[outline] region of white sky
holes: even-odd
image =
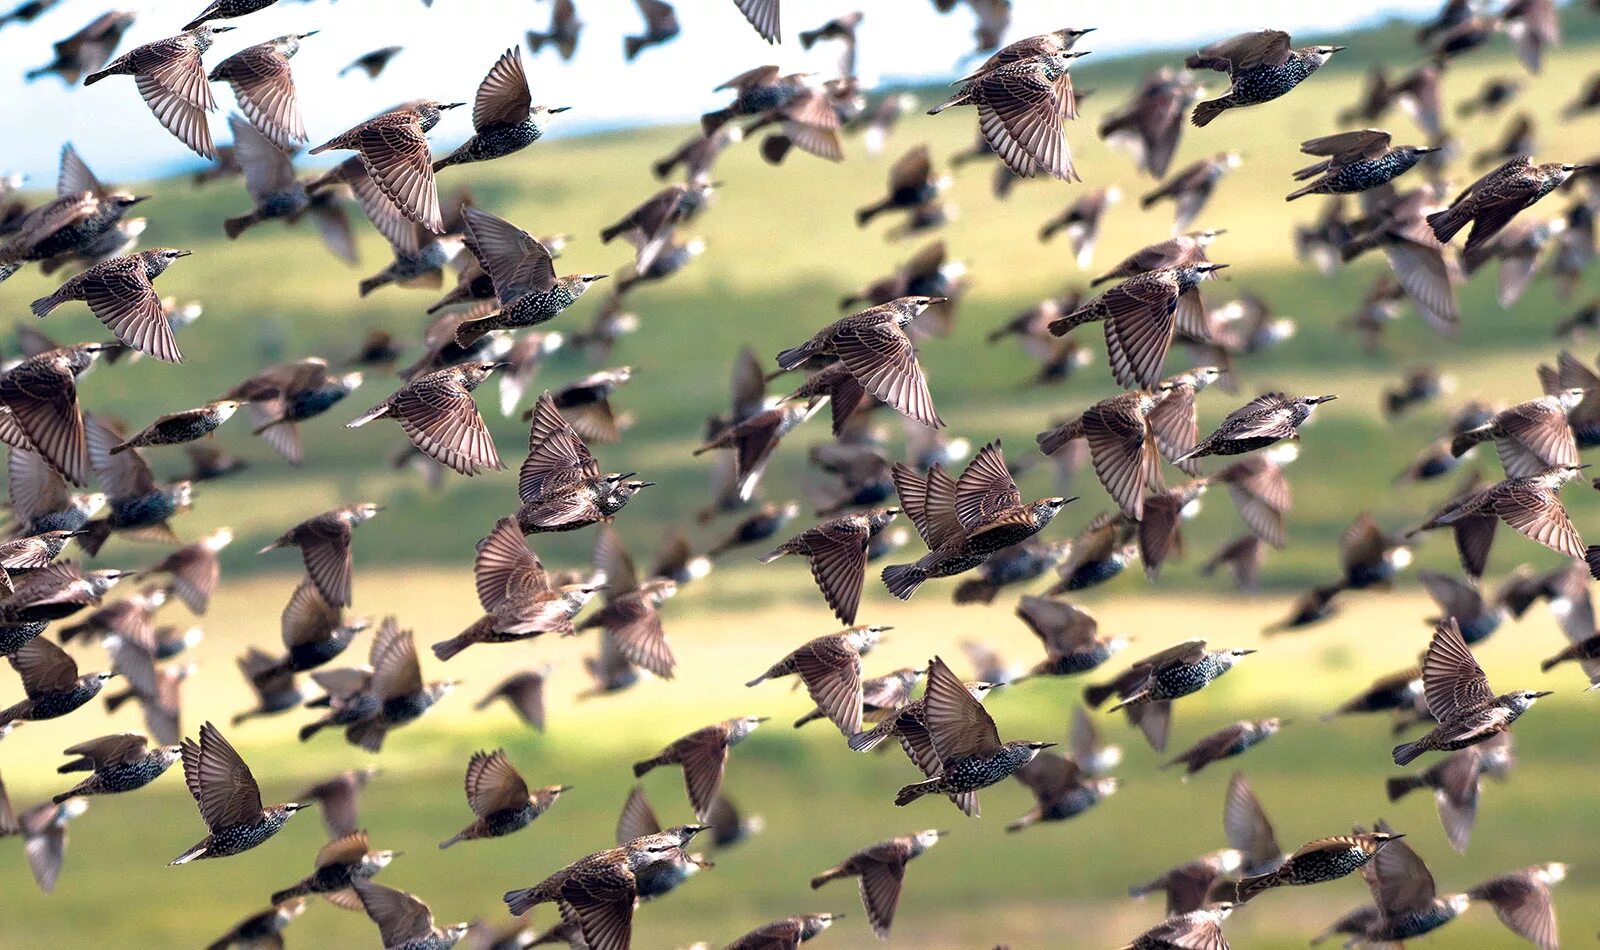
[[[549,47],[538,57],[525,56],[536,101],[574,107],[564,117],[566,130],[687,120],[722,103],[713,87],[747,68],[769,62],[831,76],[836,69],[836,44],[824,44],[806,54],[793,35],[852,9],[865,10],[859,66],[864,77],[935,78],[955,75],[971,45],[972,15],[964,7],[941,17],[928,0],[783,0],[784,45],[774,48],[761,41],[728,0],[676,0],[681,36],[666,45],[648,49],[631,65],[623,63],[621,36],[641,29],[632,0],[576,0],[585,28],[574,61],[564,64]],[[320,29],[293,61],[301,103],[314,144],[401,100],[423,97],[468,101],[490,63],[532,27],[546,28],[550,4],[536,0],[438,0],[428,9],[418,0],[280,0],[276,7],[236,20],[205,59],[211,65],[238,49],[286,33]],[[199,162],[157,124],[137,95],[131,77],[113,77],[88,88],[66,89],[54,76],[25,84],[20,74],[49,60],[50,47],[107,9],[112,0],[68,0],[31,25],[0,29],[0,144],[0,170],[24,172],[36,186],[51,186],[61,143],[70,139],[98,173],[109,179],[146,176]],[[1316,33],[1398,15],[1416,17],[1434,11],[1440,0],[1132,0],[1091,4],[1076,0],[1015,0],[1012,39],[1070,25],[1098,27],[1079,47],[1106,54],[1192,44],[1267,26],[1291,30],[1310,44]],[[206,0],[126,0],[118,6],[140,13],[119,51],[174,33]],[[407,47],[376,82],[358,73],[336,79],[336,71],[363,52],[389,45]],[[466,109],[449,113],[433,138],[443,146],[461,140],[471,129]],[[230,90],[218,83],[213,135],[226,142],[225,112],[233,106]],[[1077,67],[1092,84],[1093,57]]]

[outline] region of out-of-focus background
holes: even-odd
[[[499,897],[609,843],[634,762],[695,727],[743,713],[776,717],[733,753],[725,791],[766,830],[713,858],[717,866],[636,916],[636,947],[720,944],[772,917],[823,909],[848,913],[817,945],[862,947],[873,942],[850,883],[811,893],[806,878],[876,839],[937,826],[953,833],[910,866],[892,942],[927,948],[1113,946],[1161,919],[1159,900],[1128,900],[1127,887],[1222,844],[1221,793],[1235,766],[1247,773],[1286,847],[1385,817],[1425,856],[1443,892],[1540,861],[1573,863],[1556,896],[1565,941],[1582,945],[1600,928],[1600,842],[1593,834],[1599,719],[1575,669],[1540,675],[1536,661],[1564,643],[1543,607],[1505,626],[1477,651],[1495,686],[1556,689],[1516,730],[1519,766],[1506,783],[1487,783],[1469,853],[1452,852],[1426,795],[1388,804],[1388,725],[1372,718],[1322,723],[1317,716],[1424,648],[1434,608],[1406,573],[1391,591],[1350,596],[1339,616],[1300,635],[1261,639],[1300,588],[1338,575],[1337,535],[1363,509],[1392,531],[1418,523],[1451,483],[1390,484],[1466,398],[1513,402],[1539,394],[1533,366],[1556,356],[1552,327],[1600,289],[1593,275],[1565,302],[1542,277],[1511,310],[1497,305],[1492,266],[1461,288],[1462,332],[1446,341],[1406,309],[1372,355],[1345,324],[1385,265],[1372,258],[1325,275],[1294,259],[1291,230],[1320,214],[1319,198],[1285,205],[1301,140],[1341,129],[1333,114],[1357,100],[1367,67],[1415,65],[1414,24],[1385,17],[1428,13],[1432,3],[1282,4],[1297,41],[1351,47],[1286,99],[1185,131],[1173,168],[1230,148],[1243,156],[1196,226],[1227,229],[1211,256],[1233,266],[1204,291],[1211,304],[1254,293],[1299,326],[1293,340],[1240,364],[1244,392],[1338,393],[1304,434],[1286,550],[1269,552],[1259,595],[1240,595],[1196,569],[1240,525],[1220,491],[1186,529],[1186,554],[1153,584],[1138,570],[1072,599],[1147,653],[1186,637],[1263,650],[1211,689],[1177,704],[1170,754],[1236,718],[1292,717],[1283,734],[1184,783],[1115,715],[1096,719],[1126,754],[1120,793],[1080,819],[1007,834],[1003,825],[1033,804],[1014,781],[983,792],[984,819],[968,821],[940,800],[896,809],[893,792],[916,775],[901,755],[856,756],[828,726],[788,727],[811,704],[782,684],[740,685],[801,642],[837,627],[798,561],[761,566],[742,548],[663,608],[679,676],[581,702],[590,637],[474,648],[445,667],[424,655],[424,675],[465,681],[429,717],[396,733],[376,759],[328,735],[303,746],[293,736],[309,712],[225,726],[251,699],[232,661],[249,646],[276,647],[279,613],[297,579],[294,553],[252,554],[295,521],[335,505],[374,499],[388,508],[356,533],[356,614],[394,615],[425,644],[455,633],[479,615],[469,571],[474,542],[512,508],[525,424],[499,414],[491,383],[479,403],[513,472],[447,479],[440,491],[386,462],[402,438],[387,422],[348,432],[341,424],[398,384],[377,373],[343,405],[305,427],[307,465],[290,469],[235,419],[216,438],[251,464],[242,474],[198,486],[194,510],[175,523],[186,539],[229,525],[236,533],[184,698],[186,731],[209,719],[224,725],[273,802],[341,769],[377,764],[361,810],[375,846],[407,851],[378,880],[425,897],[440,921],[507,918]],[[899,0],[865,10],[863,68],[921,100],[874,157],[853,137],[840,165],[798,154],[774,169],[747,142],[721,158],[716,205],[690,229],[708,248],[685,272],[631,295],[641,326],[609,358],[636,373],[614,402],[638,418],[620,444],[595,447],[603,465],[657,481],[616,522],[636,559],[650,561],[674,527],[707,547],[733,524],[696,525],[711,465],[691,456],[705,417],[725,409],[731,358],[744,343],[767,358],[839,315],[837,301],[941,237],[971,277],[952,332],[920,350],[940,412],[960,438],[1003,438],[1013,461],[1034,452],[1032,434],[1112,392],[1097,334],[1085,334],[1097,361],[1060,386],[1032,385],[1033,366],[1014,342],[986,345],[985,335],[1037,300],[1076,285],[1171,231],[1171,206],[1138,207],[1153,183],[1093,133],[1150,67],[1180,63],[1187,43],[1263,25],[1261,4],[1126,3],[1098,11],[1020,0],[1011,39],[1063,24],[1097,26],[1073,75],[1092,95],[1067,131],[1084,184],[1026,181],[997,201],[989,161],[961,167],[948,197],[960,216],[938,234],[889,243],[881,225],[857,229],[851,211],[879,196],[891,160],[924,141],[942,167],[975,136],[970,110],[925,117],[970,48],[970,16]],[[4,161],[47,189],[64,139],[108,182],[151,173],[144,245],[194,249],[159,281],[161,292],[204,304],[204,317],[181,335],[182,367],[146,360],[85,378],[83,405],[137,424],[216,396],[264,365],[304,355],[344,358],[375,328],[415,342],[434,293],[390,287],[358,300],[355,283],[389,260],[381,238],[364,230],[358,268],[333,262],[308,229],[266,224],[229,243],[220,220],[250,207],[238,178],[201,187],[124,79],[66,92],[48,78],[27,87],[4,79]],[[691,133],[676,121],[723,104],[715,83],[765,61],[832,69],[831,48],[801,57],[789,37],[850,5],[785,2],[783,47],[763,47],[728,2],[681,2],[683,36],[623,67],[618,34],[635,28],[629,4],[578,2],[587,26],[573,64],[526,53],[536,101],[575,105],[574,120],[610,129],[546,140],[509,159],[444,171],[440,182],[535,234],[571,233],[559,272],[619,272],[627,252],[596,233],[658,188],[647,167]],[[56,893],[38,893],[15,840],[0,841],[1,946],[191,946],[208,941],[309,870],[324,830],[312,812],[251,854],[170,870],[163,865],[204,833],[176,768],[150,789],[96,800],[74,824]],[[546,20],[546,4],[287,3],[236,24],[207,61],[282,31],[323,28],[294,62],[313,139],[321,141],[397,98],[468,99],[494,55]],[[1497,75],[1523,83],[1510,108],[1458,127],[1465,156],[1490,147],[1518,112],[1533,117],[1540,160],[1589,160],[1600,119],[1558,117],[1600,62],[1600,16],[1564,10],[1565,43],[1526,76],[1502,37],[1451,64],[1442,81],[1447,111]],[[860,620],[897,628],[866,663],[869,674],[943,655],[964,674],[961,640],[982,639],[1023,665],[1039,651],[1004,593],[992,606],[954,606],[944,581],[899,604],[870,578]],[[531,783],[575,785],[551,812],[514,837],[438,852],[434,845],[469,821],[460,778],[470,752],[500,745]],[[109,717],[96,708],[24,728],[0,742],[0,775],[19,808],[66,787],[57,751],[91,736],[142,728],[132,706]],[[1354,877],[1319,889],[1274,892],[1233,917],[1226,929],[1236,947],[1296,947],[1367,893]],[[1004,737],[1061,738],[1083,682],[1035,679],[989,701]],[[1121,186],[1088,272],[1037,227],[1086,188]],[[535,734],[501,707],[471,708],[506,673],[551,664],[548,731]],[[64,341],[101,338],[103,331],[78,304],[36,323],[25,304],[55,286],[30,267],[0,288],[3,311]],[[34,25],[0,32],[0,55],[17,73],[99,9],[71,0]],[[371,946],[377,934],[366,917],[317,902],[285,934],[289,946]],[[1455,376],[1456,392],[1390,423],[1380,412],[1380,391],[1423,362]],[[820,418],[788,437],[762,486],[768,500],[805,499],[804,448],[827,437]],[[1440,946],[1517,946],[1486,907],[1432,937]],[[1086,472],[1046,538],[1068,537],[1110,503]],[[1490,562],[1490,587],[1518,565],[1556,567],[1557,557],[1503,530]],[[534,537],[532,547],[553,568],[586,567],[594,531]],[[355,54],[393,42],[408,48],[377,83],[332,74]],[[664,820],[688,818],[679,772],[667,768],[644,781]],[[154,3],[122,48],[172,32],[193,9]],[[534,387],[563,385],[597,368],[572,347],[554,354]],[[1600,541],[1600,508],[1582,482],[1564,497],[1579,527]],[[162,550],[118,541],[100,555],[103,565],[147,566]],[[1417,548],[1417,565],[1457,572],[1448,538],[1430,537]],[[1210,390],[1200,398],[1203,431],[1244,398]],[[604,285],[549,326],[572,332],[594,316]],[[433,133],[437,153],[466,135],[466,116],[455,112]],[[1020,477],[1024,497],[1056,493],[1048,465]],[[145,454],[162,478],[187,468],[177,449]],[[1398,109],[1382,120],[1401,143],[1425,138]],[[1551,219],[1569,202],[1559,193],[1528,213]],[[3,675],[0,702],[21,698],[14,675]]]

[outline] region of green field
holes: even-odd
[[[1181,784],[1116,716],[1104,728],[1127,752],[1122,792],[1081,820],[1008,835],[1002,826],[1032,804],[1016,783],[984,792],[985,818],[970,822],[941,801],[895,809],[893,791],[916,776],[901,756],[856,757],[822,724],[796,734],[787,723],[810,706],[781,684],[739,685],[800,642],[836,628],[799,563],[755,567],[737,553],[665,608],[681,674],[608,699],[576,702],[591,641],[474,648],[446,669],[466,683],[425,720],[394,735],[363,805],[374,846],[408,851],[379,880],[423,895],[442,921],[505,916],[499,896],[609,843],[634,762],[687,730],[737,714],[777,717],[734,753],[726,790],[768,828],[636,919],[639,948],[725,942],[768,918],[820,909],[851,914],[816,945],[854,948],[873,942],[849,883],[809,893],[806,878],[872,840],[935,826],[954,833],[910,868],[893,943],[926,948],[1111,946],[1159,920],[1160,906],[1126,899],[1126,886],[1222,844],[1221,799],[1231,763]],[[1541,279],[1511,312],[1498,308],[1488,271],[1462,289],[1463,333],[1445,342],[1409,314],[1388,335],[1384,356],[1368,357],[1339,325],[1383,266],[1377,259],[1323,278],[1292,259],[1289,229],[1321,211],[1310,199],[1285,206],[1300,140],[1335,130],[1328,116],[1354,100],[1368,56],[1403,60],[1392,31],[1363,40],[1287,100],[1187,131],[1174,166],[1232,147],[1246,163],[1221,185],[1200,226],[1228,228],[1212,258],[1233,265],[1207,299],[1255,291],[1300,322],[1292,342],[1242,364],[1246,388],[1340,394],[1308,430],[1296,465],[1290,547],[1270,556],[1260,598],[1221,597],[1196,578],[1195,562],[1239,528],[1220,492],[1188,531],[1190,556],[1152,585],[1135,571],[1081,598],[1108,630],[1129,632],[1146,653],[1188,636],[1253,647],[1296,588],[1337,572],[1333,539],[1364,508],[1395,530],[1420,520],[1445,486],[1389,488],[1390,480],[1439,429],[1448,406],[1428,406],[1391,425],[1378,412],[1380,390],[1416,363],[1436,363],[1460,380],[1451,401],[1535,396],[1534,363],[1555,357],[1549,326],[1600,287],[1593,278],[1570,306]],[[1573,670],[1543,678],[1535,663],[1562,639],[1541,607],[1480,650],[1494,685],[1557,688],[1517,729],[1520,765],[1507,784],[1487,786],[1469,855],[1452,853],[1424,796],[1389,806],[1382,791],[1391,742],[1381,722],[1319,723],[1316,715],[1425,646],[1431,607],[1407,579],[1396,592],[1350,596],[1341,617],[1301,637],[1277,639],[1215,687],[1178,705],[1171,752],[1236,718],[1296,717],[1284,733],[1240,760],[1287,846],[1384,817],[1409,834],[1447,892],[1536,861],[1567,860],[1574,874],[1556,893],[1564,938],[1575,946],[1600,930],[1600,843],[1593,837],[1597,709]],[[693,527],[710,464],[690,456],[704,416],[724,408],[728,362],[741,343],[769,356],[835,317],[837,299],[917,250],[854,227],[850,210],[877,197],[890,158],[921,140],[942,157],[969,145],[974,120],[962,111],[907,119],[884,156],[831,165],[800,156],[773,170],[747,146],[724,156],[718,205],[693,226],[710,248],[691,269],[633,299],[643,324],[614,357],[637,371],[616,402],[640,417],[621,445],[597,448],[602,464],[661,482],[630,505],[617,527],[643,561],[675,524],[708,543],[726,526]],[[395,381],[374,377],[344,405],[306,427],[308,465],[291,470],[234,421],[218,437],[253,463],[244,475],[202,485],[178,532],[192,538],[225,524],[237,531],[186,699],[186,725],[225,720],[250,704],[231,660],[249,645],[275,646],[278,613],[294,584],[293,556],[251,553],[304,515],[362,499],[390,506],[357,534],[356,611],[395,615],[426,644],[454,633],[477,616],[469,566],[473,542],[516,504],[514,472],[450,479],[440,494],[382,464],[402,437],[384,422],[350,433],[340,424],[388,394]],[[83,382],[83,403],[141,426],[160,413],[202,403],[267,363],[307,354],[345,355],[375,326],[415,339],[430,293],[389,288],[358,301],[354,284],[387,260],[379,238],[367,233],[359,270],[332,264],[309,233],[264,225],[234,244],[222,240],[220,219],[247,207],[237,181],[197,191],[176,180],[156,185],[146,243],[195,249],[159,281],[162,292],[205,302],[205,317],[180,337],[186,364],[102,368]],[[57,893],[39,895],[13,841],[0,841],[1,946],[196,946],[308,871],[323,830],[313,814],[248,856],[172,869],[163,866],[204,832],[176,771],[148,791],[100,800],[76,824]],[[1032,369],[1015,345],[983,346],[984,333],[1040,297],[1084,280],[1063,243],[1039,245],[1036,227],[1079,191],[1053,182],[1022,183],[1005,203],[990,197],[988,166],[969,166],[952,191],[962,215],[944,236],[974,274],[955,332],[922,349],[935,400],[954,433],[978,442],[1002,436],[1013,456],[1033,450],[1033,432],[1113,391],[1103,357],[1063,388],[1026,388]],[[646,164],[678,143],[685,129],[655,129],[540,144],[508,161],[445,172],[441,186],[469,185],[480,205],[536,233],[571,232],[563,271],[620,271],[624,257],[594,234],[655,189]],[[1005,600],[990,608],[949,606],[946,582],[901,605],[870,585],[861,619],[897,627],[868,670],[918,664],[940,652],[963,671],[957,642],[980,637],[1023,659],[1037,649]],[[1131,163],[1093,139],[1093,124],[1126,95],[1135,64],[1084,60],[1079,83],[1098,90],[1069,134],[1086,187],[1118,182],[1125,194],[1102,234],[1095,272],[1169,232],[1169,205],[1142,213]],[[549,815],[515,837],[438,852],[434,846],[469,820],[460,776],[471,751],[501,745],[532,783],[575,785]],[[324,775],[371,761],[334,738],[299,746],[299,714],[228,729],[274,802]],[[55,751],[95,734],[139,728],[131,707],[107,723],[99,710],[24,728],[0,744],[0,773],[20,808],[58,789]],[[1544,160],[1591,157],[1600,118],[1558,125],[1555,115],[1596,61],[1593,28],[1575,30],[1518,102],[1538,119]],[[1268,895],[1229,922],[1235,947],[1294,947],[1367,893],[1354,878],[1326,888]],[[991,699],[1003,737],[1059,738],[1081,683],[1037,680]],[[501,707],[476,715],[469,707],[506,672],[549,661],[556,669],[548,733],[529,733]],[[376,932],[364,917],[317,903],[287,932],[290,946],[371,946]],[[1451,103],[1517,67],[1501,43],[1451,69],[1445,90]],[[768,498],[797,495],[805,446],[827,435],[818,421],[788,439],[765,482]],[[1516,946],[1487,908],[1476,908],[1433,942],[1466,947]],[[1504,531],[1491,559],[1491,582],[1519,563],[1555,565],[1552,554]],[[1067,536],[1110,503],[1087,477],[1049,537]],[[663,819],[688,817],[677,771],[659,770],[645,782]],[[547,564],[585,563],[592,532],[534,540]],[[75,304],[39,325],[62,340],[99,338],[100,328]],[[29,268],[0,291],[12,314],[53,286]],[[483,399],[487,417],[514,470],[526,431]],[[1600,541],[1600,505],[1580,483],[1566,497],[1580,529]],[[108,565],[143,566],[158,549],[115,544],[101,557]],[[1442,536],[1419,549],[1419,564],[1449,569],[1455,555]],[[540,379],[555,386],[591,370],[566,353]],[[1201,397],[1204,426],[1244,399],[1213,391]],[[1497,138],[1500,120],[1462,130],[1469,153]],[[593,314],[598,291],[553,326],[576,330]],[[148,453],[161,475],[187,467],[175,449]],[[1054,492],[1042,467],[1022,482],[1027,497]],[[1421,141],[1408,119],[1392,116],[1396,140]],[[1534,213],[1554,217],[1566,202],[1551,198]],[[8,675],[0,703],[19,693]]]

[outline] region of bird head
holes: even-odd
[[[168,490],[175,504],[179,510],[186,510],[192,505],[192,481],[184,480],[173,484]]]
[[[292,815],[299,811],[311,807],[307,804],[296,802],[288,802],[281,806],[284,812],[288,815]]]
[[[984,681],[974,681],[966,684],[967,689],[972,696],[981,701],[988,693],[997,688],[1000,684]],[[926,674],[926,669],[922,672]]]
[[[1569,411],[1579,405],[1587,394],[1587,390],[1580,388],[1567,388],[1559,391],[1555,394],[1557,401],[1563,409]]]
[[[1319,67],[1327,62],[1334,54],[1344,50],[1344,46],[1324,46],[1312,46],[1308,52],[1311,61],[1315,67]]]
[[[446,946],[460,941],[466,937],[472,926],[470,922],[458,922],[444,929],[445,932]]]
[[[381,850],[369,853],[366,857],[366,862],[379,868],[387,867],[402,852],[394,850]]]
[[[1568,865],[1561,862],[1549,862],[1542,865],[1536,866],[1530,870],[1534,877],[1547,885],[1558,883],[1566,878],[1568,870]]]
[[[924,850],[932,846],[949,833],[947,830],[929,829],[918,833],[914,835],[914,840],[919,849]]]
[[[1446,906],[1456,915],[1463,913],[1470,907],[1471,899],[1468,894],[1462,893],[1447,895],[1444,899]]]
[[[228,399],[214,401],[209,404],[210,408],[216,412],[224,421],[232,416],[243,404],[240,400]]]
[[[349,511],[352,522],[359,524],[368,521],[384,508],[380,504],[365,502],[353,506]]]
[[[1404,838],[1405,834],[1385,831],[1373,831],[1365,835],[1379,846],[1394,840]]]
[[[1120,780],[1114,776],[1107,776],[1095,779],[1091,783],[1094,787],[1097,793],[1102,797],[1107,797],[1115,793],[1118,789],[1120,785]]]
[[[1217,271],[1227,268],[1230,265],[1218,263],[1203,263],[1194,266],[1194,270],[1199,274],[1201,280],[1213,279]]]
[[[1251,649],[1233,648],[1224,652],[1232,657],[1237,658],[1252,654],[1258,651]]]
[[[536,116],[548,116],[563,113],[571,110],[571,106],[560,106],[552,107],[539,105],[531,108],[530,114]]]
[[[1524,710],[1532,706],[1540,698],[1551,695],[1553,691],[1540,691],[1524,690],[1509,694],[1508,698],[1511,704],[1517,708]]]
[[[130,207],[149,199],[152,196],[146,195],[134,195],[119,193],[110,196],[108,200],[122,208]]]
[[[103,683],[113,678],[118,674],[113,671],[103,671],[91,675],[91,678],[99,682]]]
[[[1563,163],[1560,167],[1561,172],[1567,177],[1578,172],[1594,167],[1592,163]]]

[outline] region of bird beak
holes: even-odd
[[[444,104],[439,107],[441,111],[451,110],[460,107],[464,106],[468,103],[462,102]]]
[[[593,275],[589,275],[588,279],[590,283],[606,279],[611,275],[608,274],[597,274]]]
[[[1443,147],[1437,146],[1420,146],[1415,149],[1420,154],[1428,154],[1443,151]]]
[[[1348,48],[1345,46],[1330,46],[1330,52],[1333,53],[1339,52]]]
[[[1335,395],[1326,395],[1309,399],[1307,401],[1314,405],[1333,401],[1339,398]]]
[[[304,39],[319,34],[321,30],[313,30],[298,35],[299,39]]]
[[[1553,691],[1537,691],[1533,693],[1534,698],[1540,698],[1554,694]]]
[[[1090,55],[1092,51],[1073,51],[1067,54],[1066,53],[1067,58],[1080,58],[1084,56]]]
[[[182,249],[173,251],[176,257],[183,257],[190,256],[193,254],[193,250]]]
[[[614,481],[624,481],[638,474],[635,470],[630,472],[619,474]]]
[[[771,720],[772,717],[768,716],[762,717],[756,717],[756,721],[759,723],[763,723]]]
[[[140,203],[148,200],[153,196],[149,195],[136,195],[131,197],[129,203],[130,205]]]
[[[1237,655],[1249,655],[1258,652],[1257,650],[1253,649],[1246,649],[1244,650],[1239,650]]]
[[[573,107],[567,106],[563,106],[559,107],[552,107],[547,110],[551,113],[561,113],[569,110]]]

